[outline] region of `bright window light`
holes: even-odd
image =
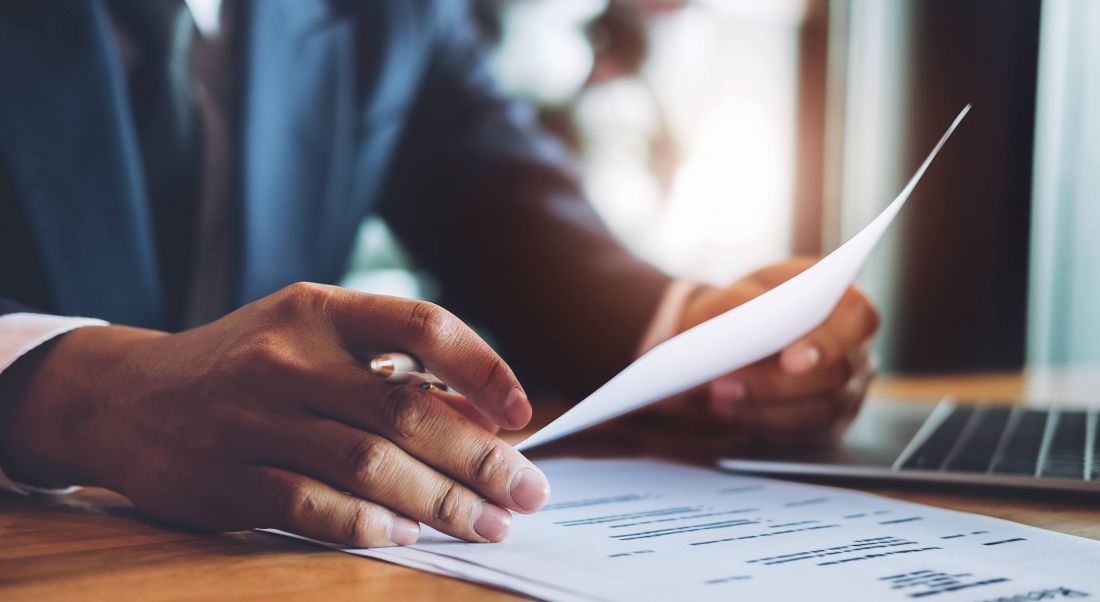
[[[653,22],[651,58],[640,78],[596,86],[584,93],[578,111],[585,142],[586,186],[595,206],[620,237],[637,253],[677,276],[722,284],[767,263],[790,256],[794,161],[797,54],[799,11],[740,11],[731,3],[720,9],[696,6]],[[664,126],[680,152],[670,180],[662,186],[648,142]]]

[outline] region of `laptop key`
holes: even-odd
[[[951,451],[974,411],[975,407],[969,406],[955,407],[951,412],[936,429],[904,463],[901,469],[939,470]]]
[[[988,470],[1003,434],[1007,426],[1012,407],[986,407],[980,417],[980,422],[971,428],[970,436],[962,442],[954,456],[948,463],[946,468],[951,471],[984,473]]]
[[[1086,436],[1087,417],[1084,411],[1061,411],[1058,424],[1050,443],[1043,464],[1040,468],[1039,477],[1082,479],[1085,478],[1084,472],[1085,468]]]
[[[1014,475],[1034,475],[1035,473],[1048,416],[1046,411],[1040,410],[1022,410],[1012,432],[1008,433],[1000,457],[990,471],[997,474]]]

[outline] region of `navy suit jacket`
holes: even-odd
[[[421,268],[431,272],[442,286],[442,304],[470,322],[484,326],[523,379],[566,386],[574,394],[592,388],[628,362],[668,278],[630,255],[615,241],[585,201],[560,149],[537,130],[522,107],[498,94],[486,72],[475,29],[460,0],[241,0],[241,108],[238,122],[239,208],[237,302],[243,305],[298,280],[333,282],[342,277],[360,220],[373,212],[381,213]],[[153,328],[167,328],[162,283],[124,72],[102,0],[11,0],[0,7],[0,313],[27,311],[99,317],[113,322]]]

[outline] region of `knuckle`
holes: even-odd
[[[288,360],[287,351],[279,336],[272,330],[266,329],[242,337],[234,343],[222,361],[218,363],[219,368],[229,376],[241,372],[249,377],[267,376]]]
[[[502,443],[492,443],[478,455],[476,462],[471,473],[474,480],[480,484],[488,484],[506,475],[507,454]]]
[[[502,360],[495,357],[488,361],[483,369],[478,371],[481,376],[480,380],[483,387],[487,387],[496,382],[507,377],[509,371]]]
[[[834,387],[845,387],[853,378],[856,374],[856,367],[850,362],[846,361],[842,361],[837,364],[834,376],[831,383]]]
[[[303,315],[312,316],[322,312],[333,294],[332,289],[324,285],[308,282],[297,282],[283,288],[272,296],[272,302],[270,308],[273,318],[277,320],[287,320],[296,318]]]
[[[415,437],[421,430],[431,411],[431,398],[414,388],[405,386],[395,386],[387,393],[384,404],[384,419],[396,435],[406,439]]]
[[[421,342],[430,345],[435,345],[453,338],[457,327],[456,323],[457,319],[451,314],[437,305],[424,301],[417,301],[411,305],[408,318],[410,330]]]
[[[881,323],[881,315],[877,307],[869,301],[866,301],[866,307],[868,328],[868,332],[872,334],[877,331]]]
[[[448,480],[444,490],[435,500],[432,515],[437,524],[452,527],[460,525],[465,514],[464,491],[455,481]]]
[[[369,485],[376,484],[384,478],[392,462],[394,449],[385,439],[371,437],[365,437],[355,444],[349,455],[349,470],[357,482]]]
[[[268,378],[274,376],[285,376],[307,378],[315,376],[317,368],[310,359],[301,355],[290,340],[271,330],[266,330],[248,338],[236,353],[231,363],[237,369],[243,369],[246,375],[256,378]]]
[[[323,285],[311,282],[299,281],[282,288],[283,297],[289,299],[296,299],[300,301],[307,301],[327,294],[327,288]]]
[[[271,333],[267,332],[260,333],[249,342],[247,348],[247,354],[252,361],[267,365],[277,365],[282,363],[286,358],[285,349],[278,337]]]
[[[317,513],[319,503],[315,493],[309,485],[303,482],[287,483],[276,496],[275,500],[277,512],[292,524],[297,524],[311,516]]]
[[[847,305],[850,311],[857,312],[862,318],[868,333],[872,333],[877,330],[881,319],[878,309],[875,305],[865,293],[857,288],[852,287],[846,296],[847,300]]]
[[[383,545],[386,539],[386,529],[382,519],[381,514],[366,504],[358,503],[354,507],[350,514],[344,540],[360,547],[372,547]]]

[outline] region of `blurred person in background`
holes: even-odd
[[[722,289],[674,279],[627,252],[588,206],[566,152],[540,129],[521,104],[502,95],[489,75],[478,29],[464,3],[456,1],[311,1],[43,0],[5,3],[0,10],[0,75],[8,86],[0,104],[0,461],[7,489],[56,490],[77,483],[121,491],[150,516],[191,527],[219,530],[271,527],[359,548],[415,543],[421,522],[468,541],[495,542],[507,537],[512,512],[535,512],[548,498],[549,484],[536,467],[494,434],[527,425],[532,409],[521,381],[552,384],[558,393],[579,399],[655,344],[769,290],[810,264],[804,259],[767,267]],[[781,353],[666,403],[659,410],[682,436],[748,437],[761,442],[827,437],[856,412],[870,373],[865,346],[878,324],[874,306],[853,288],[825,324]],[[340,279],[360,221],[374,213],[384,218],[417,263],[441,284],[439,303],[360,293],[324,284]],[[370,357],[389,350],[412,353],[462,395],[387,384],[365,369]],[[494,350],[465,323],[483,324],[498,345]]]

